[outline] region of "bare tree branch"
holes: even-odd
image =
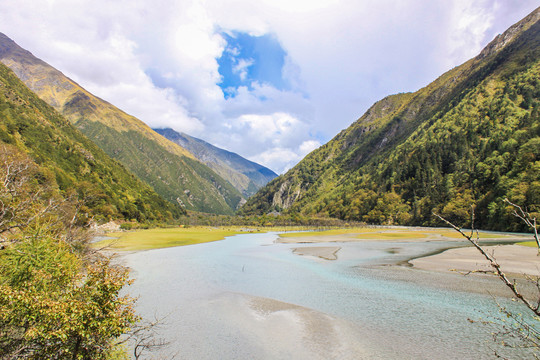
[[[464,237],[486,258],[497,275],[519,300],[537,316],[540,316],[540,302],[536,304],[531,303],[517,288],[515,282],[510,281],[505,273],[501,269],[500,265],[493,256],[486,252],[479,244],[479,235],[477,230],[474,229],[474,209],[473,209],[471,233],[468,235],[460,228],[438,214],[433,212],[434,215],[457,231]],[[477,238],[476,239],[472,238],[476,230]]]
[[[537,245],[538,253],[540,256],[540,238],[539,238],[537,222],[536,217],[532,217],[530,213],[524,210],[518,205],[513,203],[506,198],[503,201],[514,207],[513,215],[520,219],[529,227],[533,230],[533,234]]]
[[[152,321],[148,320],[144,320],[134,325],[132,329],[125,338],[117,342],[118,345],[127,343],[132,344],[133,352],[133,357],[136,359],[140,359],[143,354],[146,353],[160,350],[170,345],[170,342],[162,338],[158,338],[158,334],[160,327],[164,325],[164,321],[167,316],[159,318],[156,316]]]

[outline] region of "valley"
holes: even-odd
[[[236,2],[225,9],[219,1],[164,1],[156,6],[145,1],[126,4],[82,1],[76,5],[22,1],[0,3],[0,82],[0,359],[453,359],[538,358],[540,354],[540,237],[540,9],[526,1],[410,2],[396,4],[341,2]]]

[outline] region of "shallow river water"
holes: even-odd
[[[122,256],[136,280],[129,290],[130,295],[138,296],[137,309],[145,318],[165,317],[159,330],[159,337],[169,342],[168,346],[153,354],[148,353],[148,358],[209,359],[491,359],[499,348],[491,339],[490,328],[477,322],[470,322],[498,312],[495,298],[466,288],[482,286],[484,280],[473,280],[453,274],[432,273],[393,264],[450,247],[463,246],[463,242],[355,242],[330,244],[341,247],[334,261],[293,254],[291,249],[304,246],[330,246],[326,244],[284,244],[274,243],[278,235],[274,233],[237,235],[218,242],[132,253]],[[519,358],[526,355],[510,352],[512,357]],[[496,299],[506,305],[507,299]]]

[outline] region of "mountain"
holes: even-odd
[[[140,120],[123,112],[109,103],[91,94],[59,71],[20,47],[5,35],[0,33],[0,61],[12,69],[23,82],[42,99],[61,113],[82,132],[113,158],[117,160],[171,203],[181,202],[187,209],[211,213],[232,214],[236,209],[242,199],[242,195],[229,183],[205,165],[195,159],[193,155],[186,150],[156,133]]]
[[[65,197],[77,194],[78,198],[85,200],[85,206],[80,210],[99,222],[113,219],[136,219],[140,221],[153,220],[169,220],[185,214],[185,210],[166,201],[147,185],[131,174],[120,164],[112,159],[72,125],[57,111],[40,99],[23,84],[11,70],[0,63],[0,149],[4,154],[15,153],[26,153],[39,171],[37,177],[39,182],[54,183],[53,187]]]
[[[451,70],[417,92],[389,96],[376,103],[359,119],[326,144],[309,154],[296,166],[264,187],[241,208],[242,214],[257,214],[277,211],[334,217],[377,224],[439,225],[432,213],[436,212],[460,224],[470,224],[470,205],[475,204],[476,225],[488,229],[512,230],[517,222],[506,209],[502,199],[507,198],[533,211],[540,211],[540,7],[492,41],[478,56]]]
[[[273,171],[263,166],[248,160],[235,153],[224,150],[197,138],[188,135],[184,133],[179,133],[169,128],[164,129],[153,129],[158,133],[186,149],[199,160],[208,166],[230,183],[247,198],[254,194],[259,189],[278,176]]]

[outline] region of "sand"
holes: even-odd
[[[364,233],[351,233],[332,235],[324,235],[289,237],[280,237],[275,241],[279,243],[298,244],[315,244],[345,242],[379,241],[384,242],[392,241],[407,242],[442,241],[454,241],[461,238],[448,237],[457,235],[452,232],[445,234],[438,233],[437,229],[423,228],[411,228],[397,229],[389,228],[374,232]],[[463,239],[465,247],[447,250],[439,254],[414,259],[407,262],[415,268],[439,272],[478,273],[492,273],[493,269],[478,250]],[[540,257],[536,248],[517,245],[501,245],[491,246],[483,245],[486,250],[496,258],[504,272],[511,274],[516,274],[536,276],[540,276]],[[337,260],[337,253],[341,248],[337,246],[307,246],[292,249],[294,254],[306,256],[312,256],[327,260]],[[481,239],[483,244],[491,242],[508,241],[523,241],[527,237],[508,235],[501,233],[500,237],[492,232],[487,239]],[[396,239],[388,238],[389,234],[396,234]],[[416,232],[420,235],[416,238],[410,235]],[[403,236],[399,238],[400,231]]]
[[[312,256],[327,260],[337,260],[337,252],[342,248],[337,246],[332,246],[330,247],[301,247],[292,249],[294,254],[305,256]]]
[[[438,254],[415,258],[410,260],[378,263],[365,265],[357,268],[359,272],[363,267],[373,275],[388,279],[392,279],[422,284],[431,287],[482,294],[488,293],[494,295],[508,297],[514,296],[508,289],[500,284],[500,280],[494,275],[494,270],[479,251],[463,239],[463,247],[450,249]],[[512,241],[507,235],[500,238],[494,237],[483,241],[483,248],[495,257],[502,269],[512,280],[517,282],[521,291],[527,296],[535,299],[538,294],[533,282],[528,281],[527,277],[540,277],[540,259],[536,248],[513,244],[499,245],[489,245],[489,242]],[[281,238],[276,242],[285,243],[303,243],[326,244],[324,243],[375,241],[371,239],[360,239],[357,234],[351,234],[323,236],[308,236]],[[340,246],[306,246],[291,249],[295,255],[311,256],[326,260],[337,260]],[[424,242],[458,240],[435,234],[429,234],[428,238],[418,239],[411,238],[399,239],[400,243]],[[384,239],[378,239],[377,242],[391,242],[396,240]],[[525,237],[516,237],[515,241],[522,241]]]
[[[216,346],[223,351],[219,354],[214,353],[211,348],[205,348],[206,354],[201,358],[244,358],[273,359],[290,359],[293,353],[295,359],[360,359],[373,358],[367,351],[359,331],[353,324],[312,309],[268,298],[236,293],[224,293],[207,302],[206,311],[203,305],[203,314],[215,314],[212,321],[212,331],[218,332],[220,336],[211,335],[215,343],[224,342]],[[190,354],[184,354],[188,359]]]
[[[361,241],[361,239],[357,239],[356,234],[340,234],[338,235],[323,235],[325,236],[317,235],[313,236],[291,237],[279,237],[276,241],[276,243],[288,243],[292,244],[301,243],[316,243],[339,242],[352,242]]]
[[[432,271],[454,271],[463,273],[476,272],[494,272],[489,263],[477,249],[473,247],[466,247],[447,250],[439,254],[415,259],[408,262],[416,268]],[[540,259],[536,248],[517,245],[500,245],[496,246],[488,246],[484,247],[487,253],[492,254],[499,263],[503,272],[511,274],[524,274],[534,276],[540,276]]]

